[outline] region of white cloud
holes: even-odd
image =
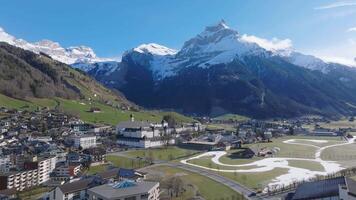
[[[329,9],[342,7],[355,6],[356,6],[356,2],[354,1],[338,1],[340,2],[336,2],[329,4],[325,5],[314,8],[316,10],[320,10]]]
[[[258,45],[267,50],[271,51],[275,51],[288,49],[292,48],[292,41],[289,39],[285,39],[281,40],[277,38],[273,38],[270,40],[269,40],[262,38],[257,37],[252,35],[248,35],[244,34],[241,39],[247,42],[254,43],[258,44]]]
[[[356,32],[356,27],[352,27],[348,29],[347,32]]]
[[[349,39],[344,42],[341,42],[337,44],[339,45],[326,46],[320,47],[312,50],[308,50],[304,51],[305,53],[313,55],[322,59],[325,61],[338,63],[356,67],[356,59],[355,61],[356,53],[356,41],[353,39]]]

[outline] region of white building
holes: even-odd
[[[78,148],[80,147],[84,149],[95,147],[96,147],[96,136],[90,135],[76,135],[72,137],[72,138],[74,142],[74,147]]]
[[[0,175],[0,190],[16,188],[14,189],[21,191],[27,188],[28,188],[39,185],[38,178],[38,171],[39,170],[35,169],[34,170],[30,170],[15,172],[11,172]]]
[[[137,122],[132,120],[132,121],[121,122],[117,125],[117,129],[118,139],[117,143],[123,145],[142,148],[146,148],[157,147],[162,146],[168,143],[173,145],[176,141],[172,138],[166,137],[168,133],[167,131],[167,127],[157,126],[155,124],[147,122]]]
[[[45,183],[46,182],[50,180],[50,173],[55,169],[56,163],[56,158],[55,156],[53,157],[43,158],[39,159],[38,164],[38,180],[39,184]]]
[[[24,162],[24,169],[21,171],[10,171],[1,175],[0,176],[0,190],[7,189],[15,188],[21,191],[27,188],[39,185],[49,180],[50,173],[54,170],[56,161],[56,156],[52,157],[40,157],[42,158],[33,157],[32,160]]]

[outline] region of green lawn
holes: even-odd
[[[90,166],[89,171],[88,169],[85,173],[89,175],[91,175],[105,171],[106,171],[109,166],[108,164],[101,164],[103,165]]]
[[[216,120],[228,120],[241,121],[245,121],[251,118],[244,116],[236,114],[225,114],[214,118]]]
[[[251,166],[238,167],[228,166],[219,165],[214,163],[211,159],[213,157],[207,156],[206,157],[202,157],[197,159],[189,160],[188,163],[192,163],[193,164],[202,166],[210,168],[218,169],[223,170],[235,170],[239,169],[244,170],[257,168],[259,167],[255,165]]]
[[[219,174],[236,181],[250,188],[257,190],[263,189],[269,183],[275,178],[288,172],[288,169],[282,168],[276,168],[270,171],[255,173],[237,173],[223,172],[219,172]]]
[[[192,154],[197,153],[197,151],[184,149],[176,147],[170,147],[166,148],[149,149],[141,150],[137,150],[129,151],[128,150],[127,155],[134,157],[133,158],[141,157],[139,158],[151,157],[155,160],[164,160],[168,161],[169,160],[174,160],[183,157],[187,157]]]
[[[112,155],[107,155],[106,159],[108,159],[106,160],[114,165],[112,166],[123,168],[141,168],[148,165],[150,164],[141,159],[136,159],[132,158],[132,159],[120,156]]]
[[[130,119],[130,114],[134,115],[135,120],[142,121],[161,122],[164,115],[169,114],[173,115],[176,118],[177,122],[188,122],[194,120],[190,118],[176,113],[169,112],[147,111],[142,111],[138,112],[122,110],[106,105],[98,103],[94,103],[90,104],[90,102],[84,101],[71,100],[59,99],[60,103],[60,107],[65,111],[77,115],[79,115],[82,120],[92,123],[101,123],[115,125],[121,121],[126,121]],[[101,109],[101,113],[94,113],[88,112],[92,106],[97,107]]]
[[[94,174],[105,171],[110,165],[115,167],[122,168],[127,168],[132,169],[137,168],[141,168],[146,166],[150,164],[148,163],[143,160],[131,158],[122,157],[122,156],[111,155],[107,155],[106,157],[107,163],[90,167],[88,171],[85,173],[90,174]]]
[[[8,97],[4,95],[0,94],[0,106],[4,106],[8,108],[13,108],[17,109],[26,108],[33,108],[34,106],[31,102],[27,102],[25,101],[12,98]]]
[[[44,107],[55,108],[59,102],[59,108],[65,112],[71,114],[73,114],[79,117],[83,120],[90,123],[99,123],[106,124],[115,125],[121,121],[126,121],[130,119],[130,114],[134,115],[135,119],[142,121],[161,122],[164,115],[170,115],[174,117],[177,122],[190,122],[194,121],[193,119],[177,113],[173,112],[147,111],[137,111],[139,112],[131,111],[121,110],[105,104],[100,103],[97,101],[90,102],[86,100],[71,100],[58,98],[52,99],[42,99],[34,98],[27,100],[29,101],[15,99],[8,97],[4,95],[0,94],[0,105],[9,108],[22,109],[33,110],[39,107]],[[98,107],[101,109],[101,113],[96,113],[88,112],[91,107]]]
[[[308,169],[314,171],[323,171],[325,170],[323,166],[319,163],[314,161],[310,161],[296,160],[288,160],[288,162],[289,166],[301,168]]]
[[[47,192],[51,190],[51,188],[50,187],[46,187],[38,186],[39,187],[35,187],[28,190],[22,191],[18,193],[20,199],[23,200],[31,200],[40,198],[43,195]]]
[[[321,158],[325,160],[342,161],[356,161],[356,143],[352,143],[354,144],[343,145],[345,146],[339,146],[328,148],[323,151],[321,155]],[[355,163],[356,165],[356,162]]]
[[[221,163],[228,164],[238,165],[243,164],[248,164],[253,162],[256,161],[263,159],[262,157],[254,157],[249,159],[245,159],[231,158],[228,156],[235,152],[242,151],[239,149],[235,150],[231,150],[230,152],[229,150],[227,154],[221,157],[220,158],[219,160]]]
[[[208,200],[223,199],[231,199],[233,195],[235,199],[240,195],[226,186],[219,183],[213,180],[201,175],[180,169],[170,167],[162,166],[154,167],[150,169],[158,172],[163,174],[164,177],[168,177],[176,175],[182,178],[186,185],[191,185],[197,188],[199,194],[204,198]],[[190,189],[185,193],[182,196],[175,199],[188,199],[192,197],[193,193]]]
[[[329,123],[318,123],[321,127],[334,129],[343,128],[347,128],[351,127],[352,128],[356,128],[356,120],[352,122],[350,122],[348,118],[343,118],[337,121],[332,121]],[[310,130],[314,129],[314,124],[309,124],[311,125],[306,125],[302,126],[305,128],[312,129]]]

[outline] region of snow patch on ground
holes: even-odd
[[[271,183],[268,184],[268,188],[269,187],[292,184],[293,182],[298,181],[307,180],[314,177],[318,175],[325,175],[337,172],[344,169],[341,165],[334,161],[326,161],[321,159],[320,156],[323,150],[333,147],[346,145],[354,143],[355,138],[353,138],[344,143],[337,144],[321,147],[314,145],[308,144],[298,143],[298,140],[307,141],[317,143],[325,143],[329,141],[323,140],[292,139],[284,141],[284,143],[299,145],[312,146],[317,148],[314,159],[296,158],[285,158],[281,157],[267,158],[246,164],[237,165],[221,163],[219,159],[227,153],[224,151],[213,151],[204,153],[191,158],[186,159],[181,161],[181,163],[214,171],[225,172],[255,173],[258,172],[267,172],[277,168],[283,168],[288,169],[288,173],[279,176],[274,178]],[[289,166],[288,160],[311,161],[316,162],[320,164],[324,167],[324,171],[314,171],[302,168],[295,167]],[[212,157],[211,161],[218,165],[232,167],[236,167],[236,169],[234,170],[216,169],[202,166],[190,163],[188,161],[207,156]],[[239,169],[239,167],[244,167],[247,166],[257,166],[256,168],[248,169]],[[268,191],[266,187],[264,191]]]

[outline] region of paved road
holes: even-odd
[[[232,180],[206,169],[204,169],[197,167],[192,166],[179,163],[175,163],[164,161],[154,161],[154,165],[152,165],[142,168],[142,169],[146,168],[150,168],[159,165],[164,165],[177,168],[181,168],[181,169],[193,172],[209,178],[220,183],[225,185],[235,191],[239,193],[244,195],[247,199],[259,199],[256,197],[252,198],[247,196],[249,195],[255,191],[244,186]],[[114,152],[108,154],[126,157],[131,157],[126,154],[124,154],[128,152]]]
[[[247,196],[256,191],[254,191],[232,180],[220,175],[205,169],[200,168],[188,165],[186,165],[178,163],[167,163],[164,165],[167,165],[171,167],[174,167],[179,168],[199,174],[214,180],[218,182],[227,186],[233,190],[239,193],[244,195],[247,199],[253,199]]]

